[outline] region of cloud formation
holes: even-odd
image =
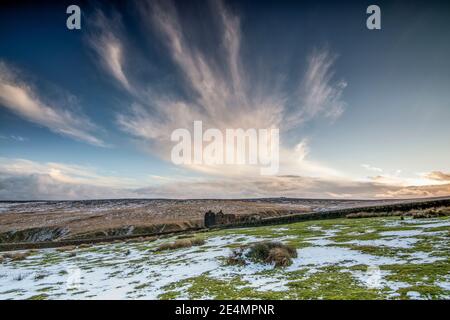
[[[0,135],[0,139],[7,140],[12,140],[16,142],[24,142],[29,140],[28,138],[18,135],[11,135],[7,136],[3,135]]]
[[[21,117],[31,122],[47,128],[56,133],[97,146],[105,146],[104,142],[93,134],[96,128],[87,117],[80,113],[76,113],[70,110],[58,107],[56,102],[45,102],[40,94],[28,83],[21,79],[16,71],[4,62],[0,61],[0,105],[9,109]]]
[[[176,6],[170,1],[147,1],[138,3],[142,26],[150,34],[155,34],[170,57],[180,76],[180,81],[188,94],[182,97],[170,90],[157,90],[152,87],[153,83],[144,83],[132,78],[132,72],[128,72],[125,60],[134,61],[133,56],[136,52],[127,45],[125,28],[111,27],[111,23],[100,14],[97,19],[98,32],[91,35],[90,42],[107,72],[133,96],[129,109],[117,115],[117,122],[122,130],[152,146],[152,152],[169,161],[170,148],[173,144],[169,139],[173,130],[180,128],[192,128],[194,120],[201,120],[205,127],[223,130],[227,128],[279,128],[284,131],[294,129],[301,124],[318,117],[336,119],[343,113],[345,106],[342,96],[347,82],[334,80],[334,63],[337,57],[326,48],[313,50],[306,61],[306,73],[299,80],[295,91],[283,89],[283,84],[276,80],[282,75],[273,75],[273,79],[259,79],[242,59],[241,48],[243,37],[240,18],[234,14],[220,1],[211,2],[211,9],[216,21],[218,32],[215,37],[217,52],[212,53],[204,49],[204,44],[196,42],[193,37],[187,37],[185,30],[189,29],[180,18]],[[239,168],[230,166],[224,170],[211,166],[204,165],[190,168],[211,173],[242,173],[259,172],[256,170]],[[289,160],[296,156],[295,146],[284,145],[282,154],[287,157],[280,160],[286,164],[299,163],[298,158],[293,162]],[[298,173],[299,167],[284,166],[284,171],[294,169],[291,173]],[[113,47],[117,54],[110,54]]]
[[[351,198],[355,199],[378,198],[400,198],[445,196],[450,193],[450,183],[432,186],[406,186],[391,185],[370,181],[365,182],[346,179],[335,179],[289,175],[269,177],[215,177],[197,178],[149,176],[149,181],[145,186],[140,182],[120,177],[102,175],[94,168],[58,163],[43,163],[22,159],[14,159],[0,158],[0,200],[36,200],[43,199],[56,200],[122,198],[239,198],[272,197],[333,198]]]
[[[450,182],[450,173],[446,173],[439,171],[432,171],[432,172],[425,174],[424,177],[428,179],[440,181],[446,182]]]
[[[315,49],[308,58],[307,70],[303,80],[296,93],[300,107],[296,112],[292,112],[286,119],[287,125],[293,127],[318,116],[322,116],[330,118],[333,120],[337,119],[344,111],[346,104],[342,99],[343,91],[348,84],[344,80],[338,81],[333,81],[334,73],[333,66],[336,59],[336,55],[331,54],[328,50],[324,49],[321,50]]]
[[[127,90],[131,90],[131,86],[124,72],[124,55],[122,42],[119,39],[121,32],[121,22],[118,16],[108,19],[102,12],[98,11],[94,20],[93,27],[98,31],[96,37],[89,37],[88,40],[90,47],[95,51],[98,56],[102,57],[101,62],[103,68],[117,81]]]
[[[5,200],[60,199],[84,199],[105,198],[135,196],[135,193],[128,191],[143,185],[132,179],[101,174],[94,168],[70,164],[50,162],[44,163],[24,159],[4,158],[0,158],[0,199]]]

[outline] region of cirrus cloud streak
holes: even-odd
[[[79,112],[78,113],[58,106],[56,102],[45,102],[42,97],[32,85],[21,79],[18,72],[4,62],[0,61],[0,106],[4,106],[16,114],[25,119],[36,124],[47,128],[56,133],[97,146],[107,146],[104,142],[92,133],[97,129],[95,125],[85,116]]]

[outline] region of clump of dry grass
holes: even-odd
[[[204,244],[206,242],[203,239],[195,238],[190,240],[193,246],[199,246]]]
[[[4,258],[8,258],[12,260],[13,261],[18,261],[23,260],[30,255],[29,254],[28,252],[9,252],[11,253],[6,253],[4,256]]]
[[[191,239],[179,239],[172,243],[164,243],[159,246],[156,250],[157,251],[173,250],[181,248],[185,248],[195,246],[199,246],[204,244],[205,242],[203,239],[195,238]]]
[[[292,264],[292,256],[287,249],[283,248],[272,248],[269,252],[269,254],[266,259],[266,262],[270,263],[274,263],[275,267],[284,267],[288,266]]]
[[[441,217],[450,215],[450,208],[446,207],[444,208],[439,208],[435,209],[435,208],[427,210],[422,210],[414,213],[410,215],[412,215],[414,219],[426,218]]]
[[[231,255],[227,257],[226,262],[227,265],[245,265],[246,263],[244,251],[244,248],[242,247],[238,247],[240,248],[233,249]]]
[[[233,250],[231,255],[227,258],[226,263],[230,265],[245,265],[248,260],[258,263],[265,263],[274,264],[275,267],[284,267],[292,264],[292,258],[297,257],[297,252],[295,248],[278,242],[260,242],[262,243],[257,243],[250,246],[243,246]]]
[[[76,246],[63,246],[65,247],[60,247],[56,249],[58,252],[62,252],[71,251],[76,249]]]

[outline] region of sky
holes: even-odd
[[[144,1],[80,1],[1,3],[0,8],[0,200],[47,200],[117,198],[229,198],[286,197],[357,199],[428,197],[450,195],[450,27],[450,5],[443,1],[376,1],[381,10],[381,30],[369,30],[366,25],[368,1],[178,1]],[[171,141],[171,133],[178,128],[193,130],[193,121],[202,121],[205,128],[230,129],[279,129],[279,172],[270,176],[261,175],[256,165],[175,165],[171,159],[171,150],[177,142]],[[81,8],[81,29],[68,30],[66,7],[75,3]]]

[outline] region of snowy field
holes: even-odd
[[[61,249],[47,249],[35,251],[24,260],[14,261],[4,257],[0,265],[0,299],[222,299],[266,299],[450,299],[450,276],[449,243],[450,219],[446,218],[401,220],[397,218],[344,219],[304,222],[278,226],[237,229],[200,233],[194,236],[205,240],[204,245],[159,252],[155,250],[161,243],[173,242],[175,237],[153,241],[114,243],[85,247]],[[224,261],[234,247],[265,240],[278,241],[297,247],[298,256],[289,267],[276,269],[272,265],[252,263],[242,266],[229,266]]]

